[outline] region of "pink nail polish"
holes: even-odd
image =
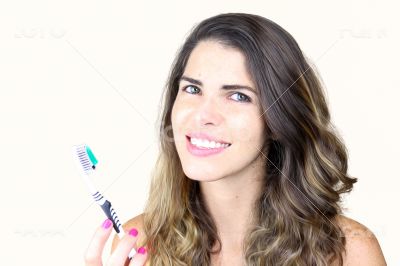
[[[136,237],[138,235],[138,231],[134,228],[133,228],[129,231],[129,235]]]
[[[146,249],[144,247],[140,247],[137,252],[141,254],[145,254],[146,253]]]
[[[103,223],[103,225],[102,225],[104,229],[108,229],[112,224],[112,221],[110,219],[106,219]]]

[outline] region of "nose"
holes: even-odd
[[[206,99],[205,98],[196,106],[195,111],[195,119],[198,125],[202,126],[205,125],[213,125],[217,126],[220,125],[223,120],[223,116],[222,107],[218,101],[214,99],[210,98]]]

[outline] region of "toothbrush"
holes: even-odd
[[[95,202],[99,204],[103,211],[106,215],[108,219],[112,220],[114,230],[116,231],[120,239],[125,235],[124,231],[117,215],[110,202],[98,191],[90,180],[89,175],[94,173],[98,162],[91,149],[85,144],[81,144],[72,147],[73,156],[78,167],[79,171],[85,182],[88,188],[91,195],[95,201]],[[134,247],[129,254],[129,260],[136,254]]]

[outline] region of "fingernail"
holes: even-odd
[[[102,225],[104,229],[108,229],[112,224],[112,221],[110,219],[106,219],[103,223],[103,225]]]
[[[141,254],[145,254],[146,253],[146,249],[144,247],[140,247],[137,252]]]
[[[133,228],[129,231],[129,235],[136,237],[138,235],[138,231],[134,228]]]

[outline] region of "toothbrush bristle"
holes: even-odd
[[[88,174],[94,170],[95,170],[95,165],[91,163],[91,162],[87,153],[86,149],[86,145],[82,144],[82,145],[75,146],[76,155],[82,169],[86,174]]]

